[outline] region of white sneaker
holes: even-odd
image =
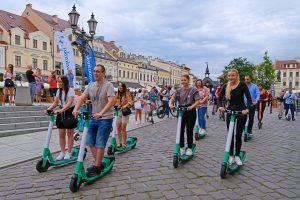
[[[73,153],[66,152],[64,158],[66,160],[71,158],[72,154]]]
[[[187,156],[192,156],[193,154],[192,150],[189,148],[187,148],[186,153]]]
[[[239,156],[235,156],[235,160],[236,164],[240,166],[243,165],[242,161],[241,161]]]
[[[63,152],[59,152],[61,153],[57,156],[56,160],[63,160],[65,155],[65,153]]]
[[[229,156],[229,165],[232,165],[234,161],[234,156]]]
[[[206,135],[206,133],[205,129],[201,129],[200,133],[202,134],[200,135]]]
[[[185,149],[184,148],[180,148],[180,153],[182,157],[185,153]]]
[[[138,125],[138,122],[134,123],[137,125]]]

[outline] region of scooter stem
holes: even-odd
[[[235,115],[232,114],[230,120],[229,128],[228,133],[226,145],[225,152],[229,152],[230,150],[231,143],[232,141],[232,136],[234,131],[235,123]]]
[[[47,134],[44,145],[44,148],[49,148],[49,146],[51,138],[53,127],[53,126],[55,119],[54,115],[50,115],[50,121]]]

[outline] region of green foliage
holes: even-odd
[[[271,88],[271,80],[274,81],[275,79],[275,70],[273,66],[273,64],[269,56],[267,50],[264,54],[263,58],[263,62],[257,67],[257,71],[258,79],[259,83],[262,83],[264,88],[268,90]]]
[[[233,68],[238,70],[240,77],[240,81],[244,81],[244,77],[247,75],[249,75],[254,83],[256,82],[256,70],[253,64],[249,62],[246,58],[238,57],[240,58],[235,58],[227,65],[229,66],[225,66],[224,71],[223,69],[224,79],[222,80],[220,80],[224,83],[228,82],[227,81],[227,76],[229,69],[231,69]]]

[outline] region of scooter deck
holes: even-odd
[[[126,148],[116,146],[115,148],[115,152],[124,152],[132,149],[135,148],[135,147],[137,143],[137,138],[135,137],[128,137],[126,143]]]
[[[192,158],[196,151],[196,144],[193,144],[192,149],[193,155],[190,156],[186,155],[182,155],[184,156],[179,155],[179,161],[186,161]],[[186,144],[185,149],[186,150],[188,148]]]
[[[79,148],[72,148],[72,155],[70,159],[65,159],[57,161],[51,156],[51,159],[50,157],[49,155],[50,166],[60,166],[72,163],[77,161],[77,160],[79,153]]]
[[[233,172],[237,170],[240,166],[235,163],[231,165],[228,165],[228,170],[229,172]],[[240,158],[243,164],[245,162],[246,158],[246,152],[244,151],[240,151]]]

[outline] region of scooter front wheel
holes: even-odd
[[[225,179],[227,174],[227,163],[223,162],[221,166],[220,175],[222,179]]]
[[[41,173],[46,172],[50,166],[50,163],[47,159],[45,167],[41,166],[43,165],[43,159],[41,159],[37,162],[36,166],[36,170]]]
[[[174,156],[173,159],[173,164],[174,168],[177,168],[179,163],[178,156]]]
[[[258,122],[258,129],[261,129],[262,127],[262,123],[260,122]]]
[[[73,191],[73,193],[78,191],[80,187],[81,183],[81,180],[80,180],[78,185],[78,175],[76,174],[74,174],[71,179],[69,187],[71,191],[72,193]]]

